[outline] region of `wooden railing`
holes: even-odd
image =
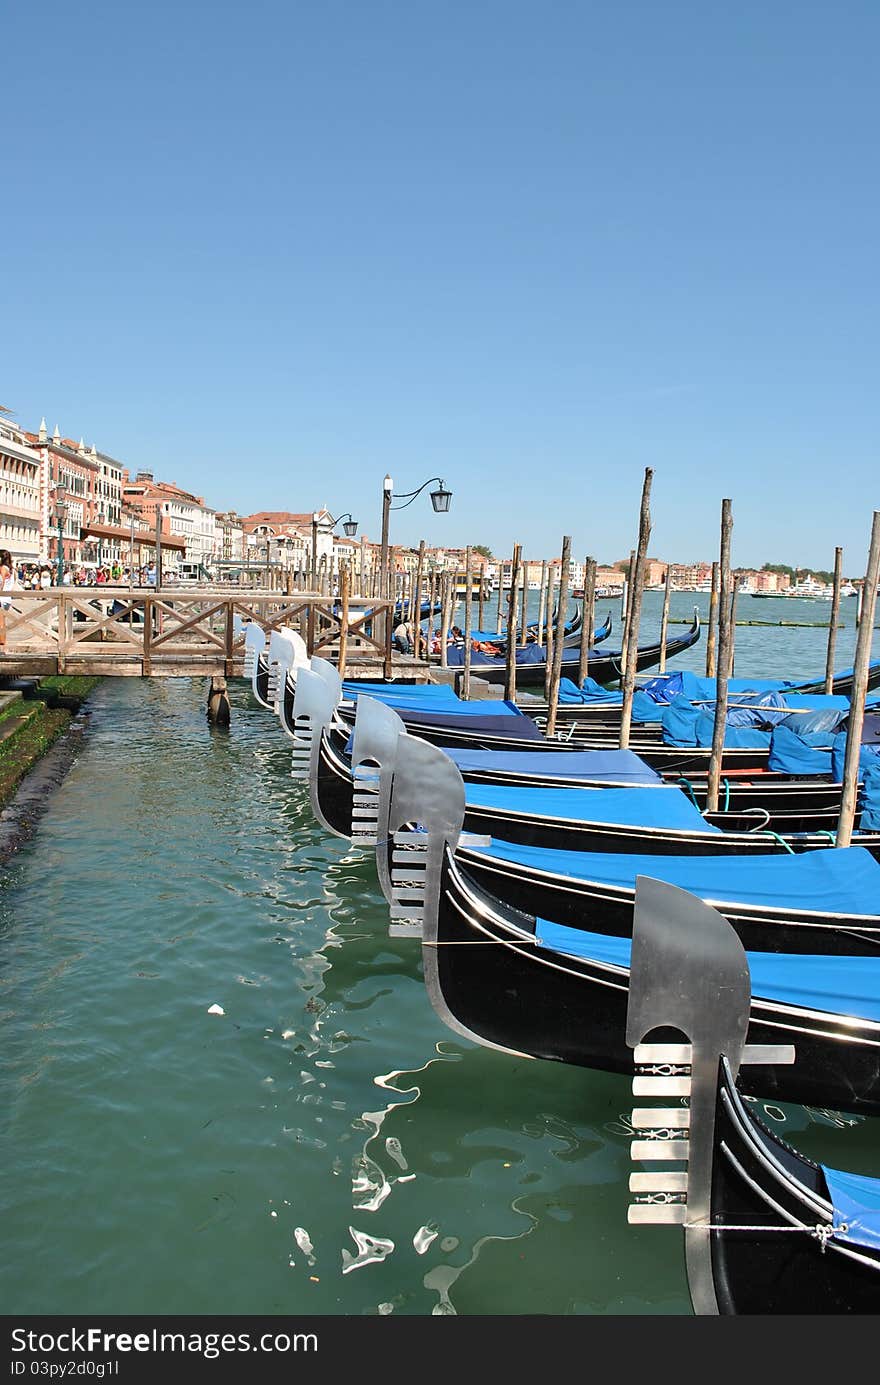
[[[0,657],[0,674],[92,673],[121,676],[191,676],[201,674],[240,675],[244,653],[243,623],[255,621],[268,632],[286,626],[298,629],[312,652],[333,660],[338,654],[343,625],[338,601],[319,593],[232,593],[228,590],[99,588],[58,588],[10,593],[12,604],[6,612],[6,649]],[[392,677],[392,668],[408,662],[417,678],[426,665],[392,655],[392,603],[369,597],[350,597],[347,602],[344,643],[349,670]]]

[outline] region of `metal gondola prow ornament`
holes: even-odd
[[[745,1045],[751,1002],[751,983],[747,955],[734,929],[718,911],[685,890],[654,878],[639,876],[636,887],[626,1038],[636,1061],[633,1095],[690,1100],[688,1107],[633,1109],[631,1157],[636,1161],[661,1162],[661,1169],[631,1174],[630,1190],[637,1195],[627,1214],[631,1223],[675,1223],[684,1226],[687,1278],[695,1313],[719,1313],[712,1270],[711,1203],[719,1065],[725,1060],[734,1079],[742,1063],[793,1063],[792,1046]],[[645,1042],[646,1036],[673,1030],[674,1042]]]
[[[309,781],[311,806],[318,821],[328,830],[339,836],[321,811],[316,790],[317,784],[317,767],[321,738],[325,728],[331,724],[336,708],[332,690],[317,673],[305,668],[298,673],[293,708],[294,737],[291,778]]]
[[[447,843],[454,847],[464,839],[473,844],[487,844],[489,839],[462,834],[465,810],[465,785],[458,767],[441,749],[407,733],[400,734],[393,771],[387,826],[380,817],[377,856],[391,847],[390,887],[390,934],[422,937],[436,922],[443,859]]]
[[[352,818],[352,841],[360,845],[375,847],[378,843],[380,822],[384,823],[383,836],[387,829],[393,773],[399,738],[405,731],[404,722],[393,708],[369,696],[360,695],[357,700],[351,757],[353,785]],[[389,899],[391,884],[387,852],[376,852],[377,868],[384,896]]]

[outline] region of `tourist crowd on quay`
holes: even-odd
[[[132,569],[128,566],[116,563],[101,566],[65,565],[61,585],[66,587],[137,586],[156,585],[156,568],[154,563],[147,566]],[[23,563],[18,565],[15,576],[19,588],[25,590],[49,589],[58,585],[58,565]]]

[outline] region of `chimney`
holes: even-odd
[[[39,429],[38,439],[40,443],[46,443],[48,440],[48,435],[45,417],[41,421]]]

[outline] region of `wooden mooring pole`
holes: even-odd
[[[413,599],[410,605],[409,615],[413,633],[413,647],[416,658],[422,659],[426,652],[423,646],[423,639],[421,621],[422,595],[425,554],[425,540],[421,539],[419,546],[415,582],[415,590]]]
[[[440,663],[442,668],[448,668],[448,641],[450,625],[450,588],[452,584],[452,574],[444,570],[440,575]]]
[[[842,547],[835,547],[835,553],[832,602],[829,623],[824,690],[825,695],[830,695],[833,691],[835,649],[838,630],[842,580]]]
[[[722,507],[718,599],[719,627],[718,650],[716,663],[715,714],[707,784],[706,811],[717,812],[721,769],[725,736],[728,699],[728,685],[730,625],[730,554],[732,525],[732,508],[730,499],[723,499]]]
[[[718,562],[713,562],[712,569],[706,649],[706,658],[705,671],[706,677],[713,677],[715,672],[719,597],[719,576],[720,570]]]
[[[518,582],[521,553],[521,544],[514,544],[511,571],[511,582],[509,595],[506,640],[506,655],[505,698],[510,701],[515,700],[516,690],[516,653]]]
[[[542,562],[539,596],[539,606],[537,620],[537,639],[541,645],[544,641],[543,634],[546,594],[545,590],[547,578],[547,561],[545,558]]]
[[[665,673],[666,667],[666,647],[669,619],[669,613],[671,582],[671,565],[667,565],[664,586],[664,595],[660,631],[660,647],[661,651],[658,669],[659,674]]]
[[[593,641],[595,617],[595,586],[597,562],[593,557],[587,557],[585,562],[584,577],[584,594],[582,602],[582,624],[579,655],[578,686],[582,687],[588,675],[590,649]]]
[[[874,511],[866,575],[863,587],[863,602],[854,658],[852,691],[850,695],[850,711],[848,719],[841,803],[835,846],[846,847],[851,844],[857,798],[861,744],[878,585],[880,574],[880,511]]]
[[[465,561],[465,581],[466,595],[465,599],[464,650],[464,669],[461,694],[466,701],[470,699],[472,650],[472,592],[471,587],[472,565],[472,547],[467,545]]]
[[[548,700],[549,704],[546,731],[547,736],[552,738],[555,734],[565,628],[568,608],[571,536],[563,536],[562,547],[560,581],[552,670]]]
[[[626,643],[626,660],[624,668],[619,748],[628,748],[629,744],[634,690],[638,659],[638,641],[646,556],[651,532],[650,498],[653,470],[646,467],[641,498],[638,540],[632,572],[632,586]]]

